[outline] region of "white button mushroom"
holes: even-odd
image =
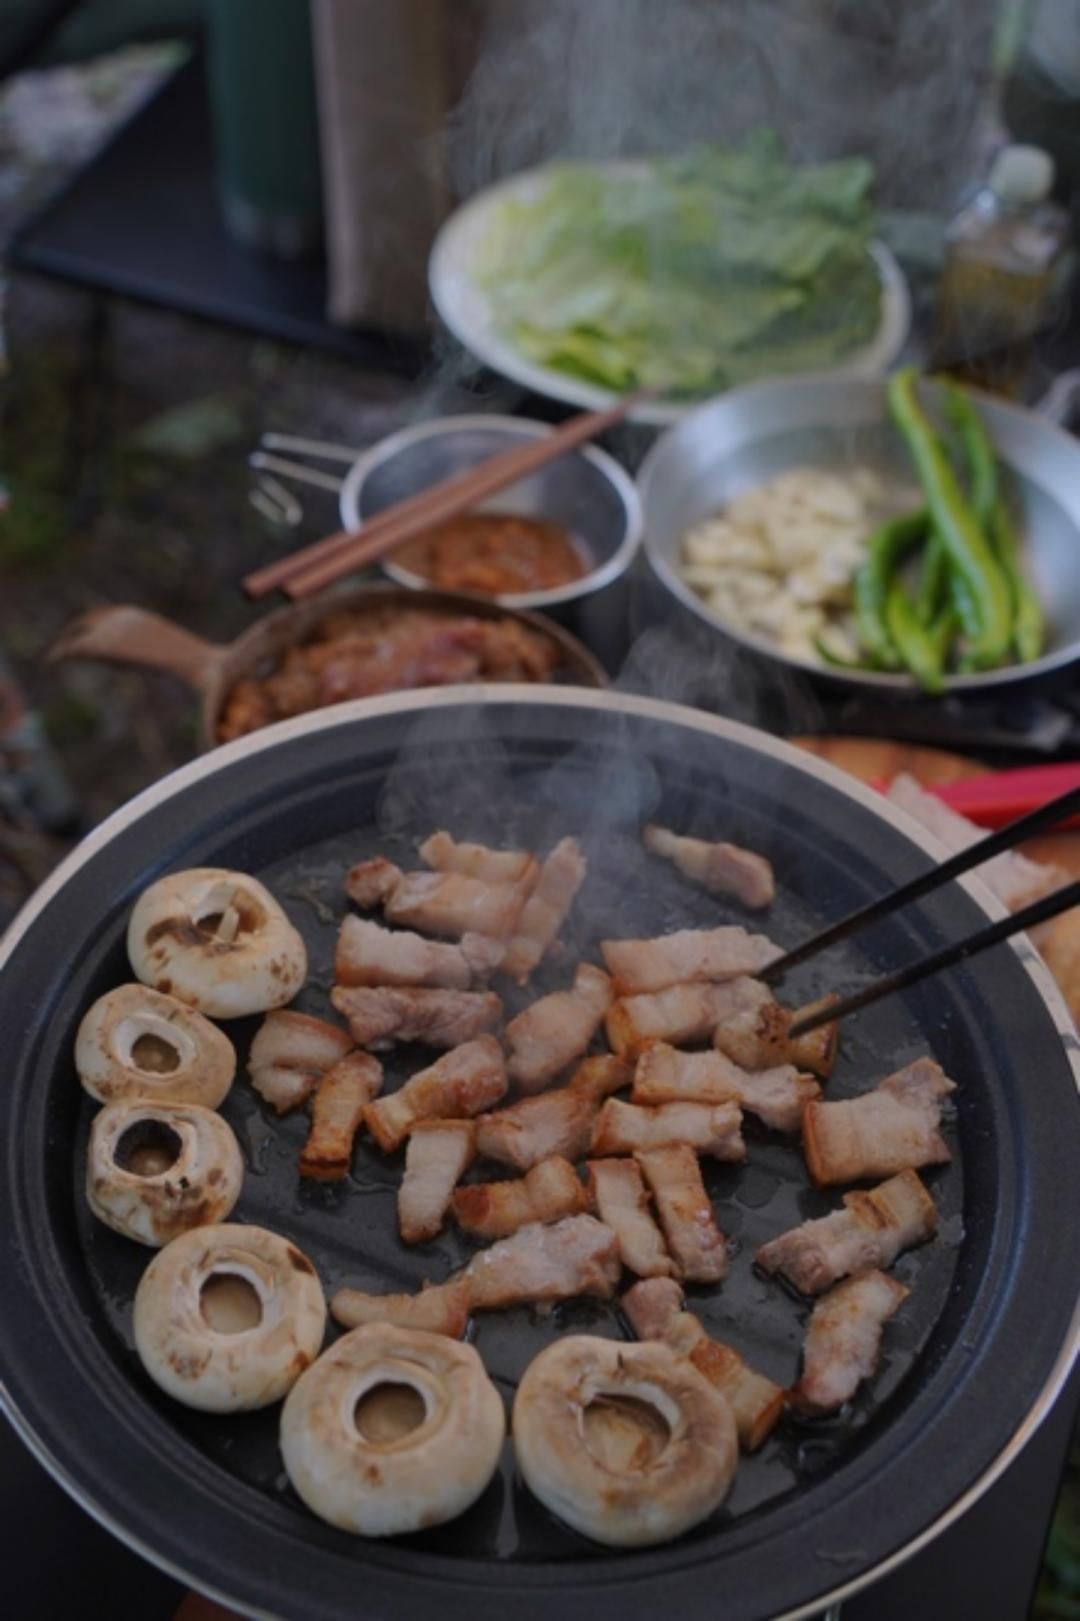
[[[192,1228],[225,1221],[237,1201],[243,1182],[243,1162],[233,1131],[219,1115],[201,1106],[137,1100],[122,1100],[107,1105],[94,1119],[88,1151],[86,1189],[88,1204],[95,1215],[113,1229],[141,1243],[161,1247]]]
[[[506,1427],[503,1404],[474,1348],[426,1331],[403,1329],[379,1322],[359,1327],[338,1340],[294,1386],[282,1411],[280,1440],[285,1466],[293,1486],[310,1509],[334,1526],[370,1537],[396,1535],[444,1523],[465,1511],[482,1493],[496,1470]]]
[[[94,1003],[83,1018],[76,1037],[75,1062],[83,1087],[102,1103],[135,1098],[191,1103],[212,1109],[218,1107],[230,1089],[236,1068],[236,1054],[226,1034],[184,1003],[142,984],[127,984],[109,992]]]
[[[152,1260],[139,1283],[134,1305],[134,1337],[137,1351],[150,1377],[169,1395],[191,1407],[214,1412],[247,1411],[264,1407],[282,1398],[319,1352],[325,1327],[326,1308],[321,1285],[309,1260],[289,1241],[261,1227],[225,1224],[193,1230],[174,1240]]]
[[[552,1512],[590,1538],[611,1546],[645,1546],[672,1540],[711,1514],[727,1494],[738,1460],[737,1427],[729,1404],[691,1364],[661,1343],[626,1344],[584,1335],[567,1337],[544,1349],[529,1366],[519,1386],[511,1418],[517,1463],[528,1487]]]
[[[201,868],[172,873],[153,884],[140,897],[132,912],[126,945],[135,975],[144,983],[172,995],[213,1018],[235,1018],[287,1004],[302,986],[308,969],[304,942],[268,889],[248,875],[215,868]]]

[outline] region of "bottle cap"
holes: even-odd
[[[1017,204],[1033,204],[1043,201],[1050,193],[1054,178],[1054,161],[1048,152],[1036,146],[1013,144],[1005,147],[997,155],[990,170],[989,183],[992,190],[1006,202]]]

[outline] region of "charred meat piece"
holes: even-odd
[[[475,1126],[472,1120],[437,1119],[415,1121],[407,1142],[404,1175],[398,1194],[399,1228],[403,1241],[410,1244],[430,1240],[440,1231],[456,1185],[472,1160],[475,1150]]]
[[[491,883],[535,882],[539,875],[539,865],[533,855],[526,851],[505,851],[492,849],[482,844],[456,841],[445,831],[438,831],[430,836],[419,848],[420,857],[430,869],[445,872],[455,872]]]
[[[768,1273],[782,1272],[798,1290],[809,1295],[820,1294],[846,1275],[857,1276],[874,1269],[888,1267],[901,1251],[930,1239],[936,1229],[937,1215],[933,1200],[916,1173],[907,1169],[868,1192],[854,1191],[843,1196],[843,1209],[795,1228],[758,1248],[754,1260]]]
[[[574,1168],[565,1158],[553,1157],[534,1165],[522,1179],[486,1184],[476,1184],[457,1189],[451,1200],[454,1218],[462,1228],[477,1237],[494,1239],[505,1238],[531,1223],[549,1224],[586,1211],[589,1205],[588,1195]]]
[[[637,1152],[635,1157],[653,1194],[661,1226],[679,1275],[684,1281],[717,1282],[726,1277],[728,1261],[725,1238],[716,1225],[711,1205],[703,1183],[697,1157],[691,1148],[680,1144]]]
[[[901,1171],[950,1161],[950,1152],[939,1131],[942,1102],[956,1087],[933,1060],[923,1057],[883,1080],[876,1089],[855,1099],[832,1102],[811,1101],[803,1117],[803,1148],[812,1179],[820,1186],[889,1176]]]
[[[578,966],[572,990],[552,993],[532,1004],[507,1025],[506,1038],[510,1054],[508,1066],[510,1076],[527,1092],[536,1091],[584,1052],[612,1003],[613,994],[609,978],[603,971],[587,963]]]
[[[584,1060],[566,1087],[524,1099],[503,1110],[480,1116],[476,1121],[478,1151],[485,1157],[525,1170],[554,1154],[575,1161],[589,1150],[593,1125],[602,1097],[629,1084],[630,1070],[616,1058],[600,1056]]]
[[[623,1265],[643,1278],[670,1276],[675,1269],[660,1232],[651,1214],[649,1198],[638,1166],[632,1159],[597,1159],[588,1161],[587,1166],[594,1203],[599,1217],[617,1236]]]
[[[311,1105],[311,1125],[307,1141],[300,1155],[299,1168],[301,1177],[327,1181],[340,1181],[347,1175],[351,1161],[354,1138],[362,1120],[365,1106],[376,1097],[382,1086],[383,1074],[379,1061],[370,1054],[353,1051],[325,1073],[314,1092]]]
[[[648,1045],[638,1061],[633,1082],[632,1102],[648,1106],[680,1101],[712,1104],[734,1099],[744,1111],[756,1115],[767,1127],[784,1132],[798,1132],[806,1104],[820,1096],[820,1085],[810,1076],[801,1074],[790,1064],[750,1074],[718,1052],[686,1053],[660,1042]]]
[[[708,892],[733,897],[751,910],[768,907],[775,897],[775,883],[772,865],[761,856],[735,845],[724,842],[713,843],[694,838],[680,836],[662,827],[650,825],[643,829],[643,841],[649,852],[672,862],[687,878],[701,884]]]
[[[452,1048],[469,1041],[498,1024],[503,1007],[496,993],[396,987],[335,987],[331,993],[332,1006],[347,1019],[355,1044],[379,1050],[397,1042],[418,1041],[437,1048]]]
[[[522,911],[503,964],[503,970],[520,984],[525,983],[555,940],[586,875],[586,860],[574,838],[564,838],[551,852],[542,865],[539,878]]]
[[[346,986],[422,986],[464,990],[487,981],[502,959],[504,948],[500,942],[483,935],[466,933],[458,944],[431,941],[413,932],[387,929],[374,922],[348,914],[341,923],[333,969],[336,982]]]
[[[467,1327],[469,1312],[468,1288],[459,1278],[438,1286],[426,1286],[416,1295],[402,1294],[375,1295],[350,1288],[339,1289],[331,1298],[330,1311],[337,1322],[347,1330],[373,1322],[386,1322],[401,1328],[418,1329],[460,1339]]]
[[[366,910],[382,905],[390,898],[403,876],[400,868],[385,858],[375,857],[356,864],[346,873],[344,885],[348,898],[361,909]]]
[[[605,1225],[589,1215],[575,1215],[549,1226],[533,1224],[479,1252],[459,1276],[466,1282],[471,1309],[493,1309],[523,1303],[565,1300],[579,1295],[611,1299],[619,1279],[621,1266],[617,1236]]]
[[[789,1037],[790,1026],[799,1014],[806,1014],[838,999],[833,995],[796,1011],[783,1007],[761,983],[748,978],[739,978],[724,988],[731,999],[727,1007],[719,997],[715,1005],[717,1018],[712,1040],[717,1049],[746,1070],[754,1071],[788,1063],[826,1078],[831,1072],[835,1061],[839,1028],[834,1022],[795,1038]]]
[[[746,1149],[741,1133],[742,1113],[737,1103],[729,1101],[714,1105],[689,1102],[672,1102],[648,1109],[612,1098],[605,1102],[594,1125],[592,1151],[599,1155],[623,1154],[668,1144],[686,1144],[698,1153],[726,1161],[741,1162],[746,1158]]]
[[[893,1316],[911,1291],[880,1270],[873,1270],[836,1285],[814,1304],[804,1344],[802,1376],[791,1393],[792,1404],[801,1411],[815,1416],[834,1411],[854,1396],[860,1381],[872,1376],[878,1364],[885,1323]]]
[[[354,1046],[353,1038],[339,1027],[308,1015],[285,1009],[268,1013],[251,1043],[248,1065],[250,1078],[256,1091],[280,1115],[302,1104],[315,1089],[325,1072],[342,1059]]]
[[[601,942],[601,951],[620,996],[633,996],[662,991],[672,986],[701,983],[717,983],[737,977],[752,976],[783,954],[782,949],[763,934],[752,934],[740,926],[723,926],[713,929],[686,929],[657,938]]]
[[[507,1083],[504,1056],[496,1038],[485,1035],[459,1046],[413,1077],[395,1092],[379,1099],[365,1109],[365,1124],[385,1153],[394,1151],[421,1119],[460,1119],[478,1114],[504,1095]]]

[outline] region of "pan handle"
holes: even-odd
[[[1080,398],[1080,368],[1073,368],[1058,375],[1045,393],[1034,405],[1035,411],[1057,425],[1067,428]]]
[[[216,674],[229,649],[195,635],[162,616],[133,605],[108,605],[89,609],[70,623],[46,652],[46,662],[53,663],[82,658],[169,672],[200,692],[204,692]]]

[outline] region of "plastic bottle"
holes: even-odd
[[[1039,147],[1010,145],[997,154],[986,184],[961,208],[947,228],[939,301],[936,364],[966,380],[1005,393],[1022,394],[1027,375],[1033,336],[1057,316],[1071,263],[1068,214],[1050,199],[1054,176],[1053,159]]]

